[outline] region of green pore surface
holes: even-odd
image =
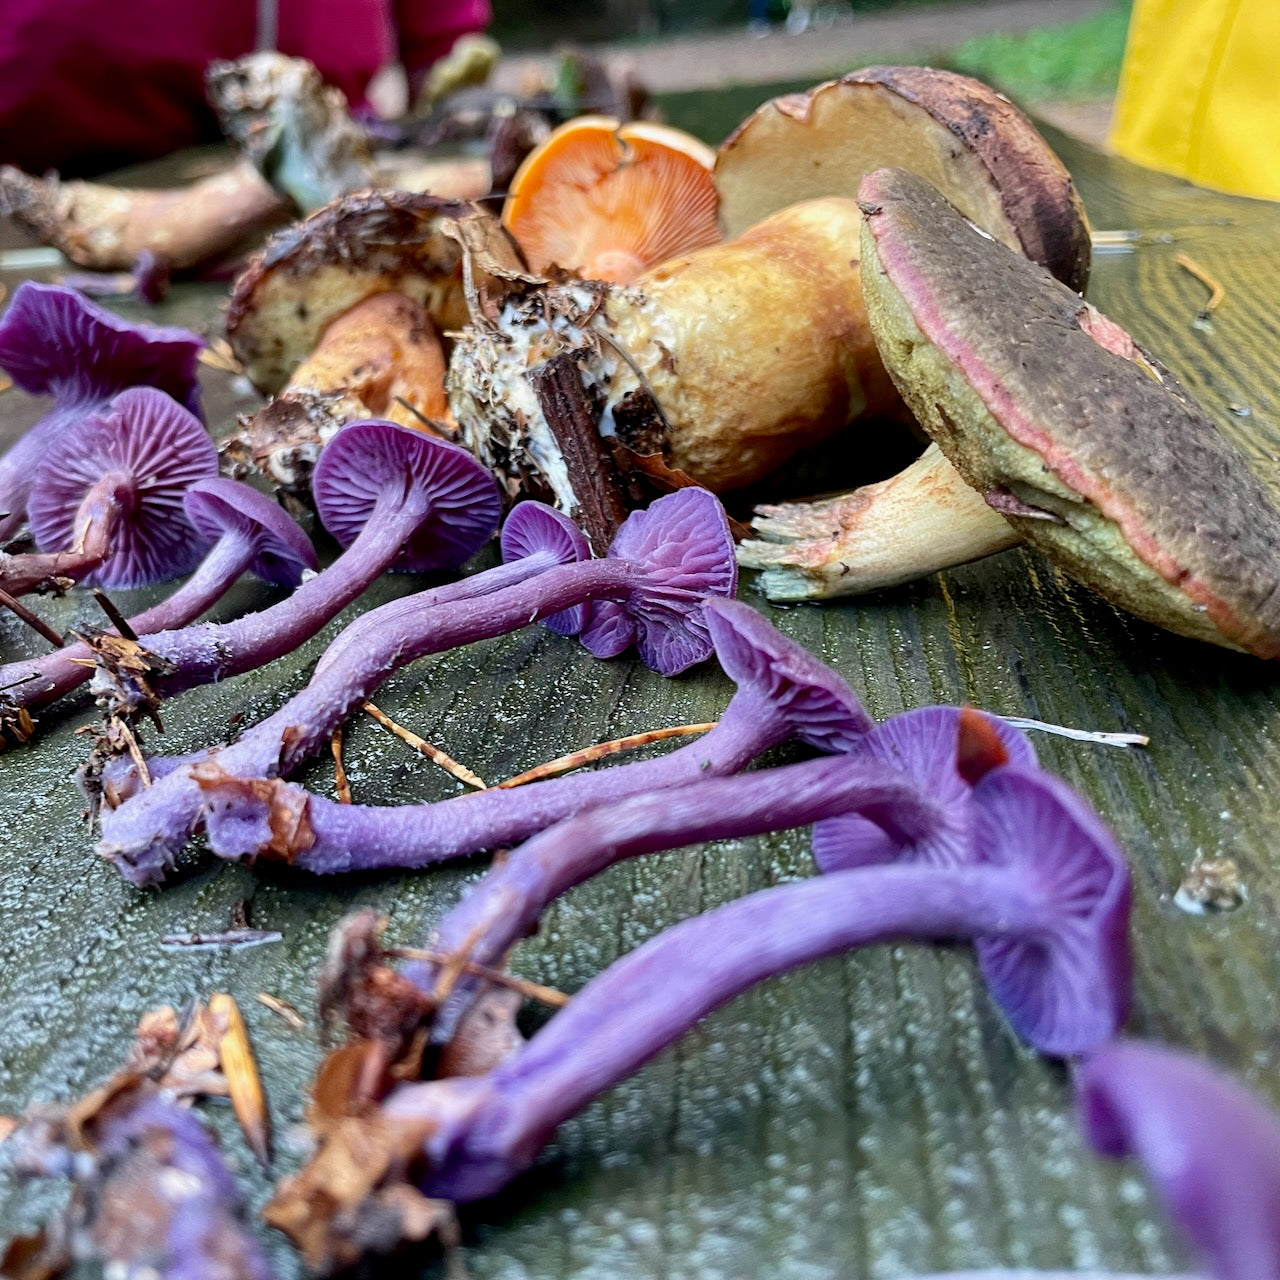
[[[1091,1159],[1075,1133],[1066,1072],[1017,1043],[986,996],[966,948],[880,948],[806,969],[753,989],[564,1128],[537,1168],[501,1199],[466,1211],[463,1260],[473,1280],[740,1280],[846,1280],[988,1265],[1168,1270],[1184,1262],[1138,1176]],[[1024,550],[852,603],[769,611],[744,581],[744,596],[861,690],[876,717],[935,702],[962,702],[1081,728],[1144,731],[1151,747],[1129,751],[1038,736],[1041,759],[1081,790],[1110,822],[1134,862],[1137,983],[1131,1030],[1206,1053],[1279,1103],[1280,871],[1280,667],[1164,634],[1105,606]],[[324,882],[200,862],[166,891],[136,892],[94,857],[72,775],[85,753],[83,703],[47,721],[35,746],[0,758],[0,1114],[79,1093],[114,1070],[143,1011],[223,989],[238,999],[258,1053],[276,1131],[275,1174],[296,1169],[304,1090],[321,1052],[312,1001],[314,979],[331,925],[357,903],[386,910],[392,940],[418,942],[485,865],[481,858],[418,874]],[[1130,252],[1099,256],[1091,298],[1164,360],[1269,477],[1277,476],[1280,424],[1275,367],[1280,210],[1207,194],[1063,144],[1096,228],[1141,232]],[[573,643],[531,630],[409,667],[378,696],[387,711],[493,781],[605,736],[717,716],[731,691],[711,666],[666,682],[628,660],[597,663]],[[753,889],[812,872],[803,832],[676,851],[622,866],[565,896],[513,958],[516,972],[570,992],[663,926]],[[174,700],[165,711],[164,750],[201,747],[270,712],[302,684],[334,625],[289,660]],[[358,721],[348,732],[347,762],[357,800],[390,803],[455,795],[458,788],[372,723]],[[1233,857],[1248,888],[1248,903],[1231,915],[1184,915],[1171,898],[1194,860]],[[240,952],[169,952],[160,943],[169,932],[222,929],[242,898],[256,927],[282,929],[284,942]],[[60,1191],[20,1184],[0,1175],[0,1236],[38,1222]],[[204,1105],[255,1209],[269,1193],[225,1107]],[[1228,293],[1209,330],[1192,327],[1206,291],[1172,261],[1181,248],[1221,279]],[[155,318],[212,321],[220,294],[182,291]],[[297,1033],[255,1001],[262,991],[294,1003],[308,1023]],[[373,1274],[442,1276],[441,1262],[430,1251]],[[211,415],[224,426],[246,402],[215,377]],[[31,416],[32,403],[12,391],[0,399],[5,431]],[[43,609],[57,627],[94,614],[80,598]],[[0,618],[0,647],[32,653],[39,641]],[[302,1274],[287,1244],[263,1231],[282,1277]],[[419,585],[384,577],[357,609]],[[302,779],[332,795],[332,765],[317,759]],[[262,598],[247,585],[224,613]]]

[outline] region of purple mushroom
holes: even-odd
[[[217,476],[217,450],[199,420],[165,393],[146,386],[122,391],[107,407],[88,414],[50,441],[27,502],[28,517],[34,539],[44,554],[11,556],[0,567],[0,583],[14,595],[31,590],[54,575],[112,588],[135,588],[189,572],[207,547],[185,515],[182,496],[192,483]]]
[[[74,1260],[99,1263],[107,1276],[154,1277],[158,1280],[269,1280],[273,1274],[243,1219],[241,1200],[233,1178],[203,1126],[189,1111],[155,1092],[117,1102],[94,1122],[92,1139],[84,1150],[85,1133],[74,1146],[60,1147],[55,1139],[26,1155],[26,1172],[40,1174],[69,1173],[76,1182],[68,1239]]]
[[[502,507],[494,478],[465,450],[437,438],[388,422],[366,421],[345,425],[327,446],[314,472],[313,487],[320,520],[348,549],[322,573],[302,584],[289,598],[269,608],[226,623],[207,623],[139,636],[142,644],[167,670],[158,687],[167,695],[251,670],[292,651],[316,633],[389,567],[418,570],[458,567],[481,547],[497,526]]]
[[[508,632],[588,600],[610,598],[626,605],[637,623],[636,644],[642,658],[662,674],[672,674],[710,655],[711,643],[701,609],[707,593],[731,594],[736,582],[731,534],[720,502],[705,490],[686,488],[627,518],[643,531],[631,560],[615,556],[552,567],[499,590],[485,591],[474,579],[385,605],[358,618],[341,638],[339,656],[319,667],[308,686],[287,705],[215,755],[219,771],[254,780],[284,776],[328,740],[331,732],[395,670],[419,657]],[[150,788],[131,795],[118,807],[103,813],[99,850],[135,885],[160,881],[201,818],[201,791],[191,763],[185,761]],[[520,576],[522,561],[491,572]]]
[[[1145,1169],[1172,1219],[1194,1243],[1214,1280],[1280,1280],[1280,1116],[1237,1083],[1189,1054],[1135,1041],[1120,1041],[1098,1051],[1086,1062],[1077,1079],[1077,1104],[1085,1136],[1099,1154],[1113,1158],[1136,1157]]]
[[[53,395],[56,405],[0,459],[0,544],[12,538],[23,524],[30,484],[50,445],[65,428],[102,407],[123,390],[136,386],[156,386],[194,413],[198,411],[197,357],[204,341],[184,329],[131,324],[96,305],[71,288],[25,282],[19,286],[0,324],[0,365],[27,393]]]
[[[1131,976],[1127,940],[1130,885],[1126,861],[1096,817],[1065,786],[1037,771],[1004,765],[977,780],[977,861],[965,866],[890,865],[842,871],[757,892],[667,929],[596,977],[527,1044],[485,1075],[401,1086],[384,1101],[382,1113],[393,1124],[421,1133],[425,1166],[419,1182],[426,1195],[464,1202],[492,1194],[530,1163],[563,1121],[649,1060],[708,1013],[754,983],[798,965],[864,945],[903,939],[974,938],[987,982],[1013,1028],[1041,1052],[1064,1056],[1094,1050],[1114,1035],[1126,1012]],[[660,804],[641,796],[569,820],[539,838],[543,851],[615,844],[628,854],[750,828],[737,816],[752,805],[762,783],[761,775],[739,775],[664,793]],[[897,786],[910,806],[921,803],[915,790],[882,766],[847,756],[776,769],[779,806],[804,784],[828,798],[830,815],[855,807],[877,787],[884,803]]]
[[[316,569],[315,552],[302,530],[276,503],[241,482],[215,477],[192,484],[183,499],[185,515],[200,535],[214,544],[189,579],[162,602],[128,620],[130,629],[136,634],[184,626],[211,607],[243,573],[248,572],[276,586],[297,587],[304,570]],[[0,725],[6,710],[44,706],[86,682],[92,673],[89,645],[77,642],[36,658],[12,662],[0,667]]]
[[[844,681],[744,603],[709,598],[701,610],[720,664],[739,686],[718,725],[702,738],[663,757],[590,773],[576,774],[431,804],[380,807],[339,804],[280,780],[241,779],[213,764],[200,772],[208,843],[215,854],[227,858],[285,856],[295,866],[320,874],[391,868],[414,868],[522,840],[584,808],[709,777],[736,773],[769,748],[793,736],[830,753],[853,751],[872,727],[872,721]],[[291,832],[289,848],[281,847],[280,830]]]

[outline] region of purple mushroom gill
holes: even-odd
[[[496,482],[464,449],[389,422],[368,421],[346,425],[327,446],[312,478],[318,510],[326,527],[349,546],[324,572],[303,583],[289,598],[269,608],[226,623],[208,623],[140,637],[145,648],[170,668],[159,684],[166,695],[247,671],[280,657],[307,641],[391,565],[408,569],[455,568],[477,551],[496,529],[501,509]]]
[[[1077,1078],[1077,1106],[1086,1138],[1098,1153],[1113,1158],[1133,1156],[1140,1160],[1169,1214],[1199,1250],[1213,1280],[1280,1280],[1280,1116],[1239,1084],[1189,1054],[1135,1041],[1120,1041],[1099,1050],[1085,1063]]]
[[[1130,973],[1127,954],[1114,941],[1128,924],[1128,866],[1110,838],[1067,790],[1041,773],[1005,765],[977,781],[988,837],[1003,843],[983,850],[984,861],[964,867],[887,866],[841,871],[755,893],[667,929],[596,977],[533,1039],[486,1075],[404,1086],[391,1093],[382,1110],[393,1121],[424,1132],[425,1194],[466,1201],[492,1194],[532,1161],[560,1123],[650,1059],[712,1010],[764,978],[851,948],[900,939],[974,938],[987,950],[981,965],[1011,1025],[1042,1052],[1065,1056],[1095,1049],[1115,1034],[1127,1004]],[[623,831],[637,830],[636,847],[663,848],[653,829],[663,827],[668,845],[680,842],[690,830],[721,831],[761,781],[753,774],[689,785],[688,823],[669,830],[661,817],[683,803],[679,790],[665,794],[659,806],[642,797],[579,816],[541,837],[543,842],[600,843],[621,817]],[[868,770],[885,777],[881,767],[844,756],[791,767],[830,773],[831,814],[865,796]],[[1083,1010],[1057,987],[1089,989],[1107,1018]],[[844,770],[846,792],[835,779]]]
[[[25,392],[55,396],[55,406],[0,459],[0,544],[13,537],[24,521],[30,485],[50,442],[63,430],[131,386],[152,386],[165,392],[194,413],[200,412],[196,361],[204,342],[196,335],[183,329],[131,324],[83,298],[76,290],[26,281],[20,285],[0,323],[0,365]]]
[[[28,517],[34,539],[42,552],[86,552],[91,543],[98,549],[87,556],[83,581],[109,588],[135,588],[185,574],[197,563],[208,546],[184,513],[185,491],[195,482],[216,477],[218,465],[216,448],[198,419],[165,393],[149,387],[134,387],[117,395],[105,409],[91,413],[50,442],[28,501]],[[11,564],[29,559],[16,556]]]
[[[702,610],[719,661],[739,687],[719,723],[703,738],[660,758],[537,782],[512,790],[497,789],[434,804],[382,807],[339,804],[277,779],[271,786],[238,778],[218,766],[200,771],[209,847],[222,858],[285,857],[294,865],[319,874],[420,866],[519,841],[581,810],[631,795],[738,772],[761,753],[792,735],[829,752],[856,749],[873,725],[854,692],[835,674],[744,603],[709,598]],[[286,847],[279,838],[282,829],[293,833]]]
[[[317,671],[309,685],[286,706],[217,754],[218,771],[251,780],[286,775],[322,743],[391,673],[419,657],[508,632],[588,600],[610,598],[644,613],[651,595],[661,595],[661,610],[646,614],[643,634],[636,637],[642,655],[663,674],[673,674],[690,661],[710,657],[711,644],[701,612],[705,594],[698,589],[699,578],[683,567],[671,568],[670,540],[663,533],[669,515],[691,562],[710,564],[705,576],[707,589],[726,590],[733,582],[733,542],[719,501],[705,490],[687,489],[655,501],[646,515],[642,557],[634,560],[614,556],[551,568],[502,590],[481,594],[464,582],[375,609],[356,621],[360,643],[344,642],[340,656]],[[150,884],[161,880],[201,818],[201,790],[189,764],[102,815],[102,838],[97,848],[134,884]],[[519,567],[503,566],[520,575]]]
[[[186,625],[212,606],[243,573],[248,572],[276,586],[297,587],[304,571],[316,569],[315,552],[302,530],[278,505],[249,486],[236,481],[216,477],[192,484],[182,500],[187,517],[200,535],[214,544],[189,579],[160,603],[128,620],[135,635]],[[86,682],[92,674],[90,646],[78,641],[50,654],[0,665],[0,697],[8,707],[34,708],[48,704]]]

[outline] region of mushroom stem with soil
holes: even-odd
[[[0,365],[24,392],[55,397],[55,406],[0,458],[0,546],[19,531],[26,517],[27,500],[33,481],[51,446],[62,432],[109,404],[116,395],[134,386],[150,386],[165,392],[195,414],[200,402],[195,368],[203,340],[183,329],[130,324],[91,302],[72,289],[26,281],[18,287],[0,323]]]
[[[732,595],[736,584],[731,537],[723,511],[713,495],[693,488],[669,496],[630,516],[610,557],[564,565],[564,537],[557,532],[550,552],[522,559],[469,580],[385,605],[362,616],[340,636],[338,656],[319,666],[309,685],[282,709],[215,754],[220,768],[246,779],[285,776],[305,758],[328,743],[330,734],[396,670],[421,656],[516,630],[543,617],[583,628],[584,641],[592,640],[592,625],[585,604],[602,599],[623,609],[625,624],[610,614],[609,640],[627,633],[646,663],[661,674],[673,675],[710,656],[712,646],[700,608],[707,595]],[[202,796],[192,768],[213,753],[187,759],[149,788],[129,795],[118,807],[103,812],[99,849],[132,884],[145,885],[162,880],[202,816]],[[498,591],[498,580],[516,583]],[[579,535],[575,553],[586,548]]]
[[[769,748],[793,737],[827,752],[852,752],[873,725],[854,693],[836,674],[778,632],[749,606],[727,599],[708,599],[701,608],[720,664],[739,686],[718,724],[699,740],[662,757],[595,772],[543,780],[512,790],[496,788],[455,801],[385,807],[337,804],[284,781],[242,780],[224,771],[216,758],[199,771],[209,848],[224,859],[257,856],[284,858],[292,865],[317,874],[418,867],[522,840],[578,811],[643,792],[654,792],[702,778],[736,773]],[[278,834],[287,829],[293,833],[287,847]]]
[[[213,540],[213,545],[188,580],[160,603],[128,619],[128,628],[135,636],[185,626],[209,609],[245,571],[277,586],[297,587],[304,572],[317,569],[315,552],[304,533],[277,505],[245,484],[216,477],[194,483],[183,498],[186,517],[202,537]],[[81,640],[46,655],[0,665],[0,728],[8,711],[46,706],[90,679],[93,671],[91,647]]]
[[[1115,1034],[1127,1007],[1131,975],[1127,939],[1130,881],[1124,857],[1098,821],[1065,787],[1038,773],[1009,765],[992,769],[974,787],[978,821],[971,862],[958,866],[884,866],[845,871],[763,890],[668,928],[594,978],[526,1044],[485,1075],[397,1086],[383,1101],[378,1113],[419,1146],[418,1186],[427,1195],[463,1202],[491,1195],[528,1166],[562,1122],[652,1058],[707,1014],[756,982],[819,958],[887,941],[971,938],[989,989],[1015,1031],[1041,1052],[1061,1057],[1097,1048]],[[687,806],[674,791],[658,806],[639,798],[573,819],[540,839],[610,843],[620,818],[622,849],[666,847],[681,842],[690,830],[704,837],[733,826],[737,797],[750,797],[751,776],[689,784]],[[831,774],[824,787],[833,813],[857,799],[867,780],[864,763],[837,757],[800,767]],[[284,1183],[272,1208],[307,1188],[301,1178],[299,1188]],[[680,807],[683,823],[664,824],[673,804]]]

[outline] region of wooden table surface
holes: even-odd
[[[751,991],[564,1129],[544,1162],[505,1197],[467,1213],[466,1268],[478,1280],[562,1277],[830,1280],[987,1265],[1169,1270],[1184,1261],[1137,1174],[1100,1165],[1083,1150],[1072,1119],[1067,1072],[1018,1044],[986,996],[966,948],[882,947],[814,966]],[[1125,750],[1037,736],[1038,752],[1104,813],[1131,855],[1135,875],[1136,1003],[1130,1030],[1209,1054],[1280,1104],[1280,949],[1275,921],[1280,900],[1280,667],[1167,635],[1116,612],[1021,549],[865,600],[769,612],[780,627],[842,671],[878,716],[933,702],[961,702],[1077,727],[1149,733],[1149,749]],[[165,892],[135,892],[95,857],[71,774],[84,753],[85,703],[46,718],[38,744],[0,759],[0,1113],[80,1092],[114,1068],[144,1010],[222,989],[239,999],[260,1056],[277,1136],[276,1171],[293,1169],[303,1092],[320,1053],[311,1010],[314,977],[331,925],[357,902],[388,911],[394,939],[416,941],[484,868],[482,858],[417,875],[315,882],[200,862]],[[1125,251],[1098,253],[1089,297],[1165,361],[1280,491],[1280,207],[1217,196],[1104,157],[1055,135],[1098,229],[1133,232]],[[630,661],[596,662],[575,644],[534,629],[414,665],[387,685],[382,706],[493,780],[580,745],[637,729],[715,718],[731,688],[712,667],[666,682]],[[568,991],[665,925],[754,888],[812,873],[804,832],[682,850],[620,867],[566,896],[514,958],[517,972]],[[220,739],[234,718],[260,719],[299,687],[338,623],[288,661],[177,699],[166,710],[165,749],[183,751]],[[349,733],[349,770],[358,800],[398,802],[455,795],[457,788],[372,724],[360,722]],[[1172,894],[1195,859],[1233,857],[1249,890],[1247,904],[1230,915],[1191,916],[1175,907]],[[240,952],[165,952],[163,934],[223,927],[241,898],[256,925],[283,929],[283,943]],[[38,1220],[60,1192],[0,1181],[0,1236]],[[151,318],[216,331],[219,291],[185,285]],[[1208,330],[1193,325],[1206,290],[1173,260],[1182,249],[1223,282],[1227,295]],[[208,1107],[256,1205],[267,1191],[227,1113]],[[207,403],[216,429],[253,402],[221,375],[207,376]],[[39,407],[14,390],[0,397],[0,440],[35,418]],[[256,1002],[268,991],[307,1012],[309,1030],[293,1031]],[[39,646],[12,619],[0,618],[0,650],[14,656]],[[76,598],[48,610],[55,627],[94,618],[91,606]],[[416,588],[417,580],[387,577],[357,609]],[[332,767],[318,760],[303,775],[308,785],[331,792]],[[246,585],[217,611],[226,617],[260,598]],[[281,1275],[299,1273],[289,1249],[271,1241]]]

